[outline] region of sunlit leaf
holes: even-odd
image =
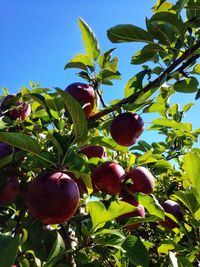
[[[120,25],[117,25],[111,28],[107,31],[107,35],[110,41],[114,43],[131,42],[143,42],[152,43],[153,41],[152,35],[148,33],[148,32],[141,28],[130,24],[124,24]]]
[[[74,127],[75,128],[73,128],[76,139],[76,141],[81,141],[86,139],[87,137],[88,130],[87,127],[87,123],[85,115],[83,110],[80,104],[68,93],[58,88],[57,87],[57,91],[61,96],[67,109],[71,116],[73,121]]]
[[[100,53],[99,43],[98,42],[97,38],[92,30],[86,22],[80,17],[79,18],[78,22],[82,33],[82,36],[86,52],[88,56],[92,59],[96,60],[98,57]]]
[[[126,252],[128,257],[133,264],[137,266],[148,267],[149,265],[149,256],[146,248],[138,237],[130,235],[131,236],[128,236],[124,242],[123,241],[122,247]]]

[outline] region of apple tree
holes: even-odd
[[[141,49],[131,57],[131,64],[140,66],[140,71],[125,82],[123,99],[115,99],[108,105],[105,100],[103,91],[107,86],[114,87],[114,80],[123,79],[118,66],[117,50],[111,48],[106,51],[101,51],[99,41],[91,28],[82,18],[77,19],[86,52],[74,56],[65,66],[66,71],[70,68],[75,68],[81,82],[76,80],[64,88],[45,88],[31,81],[29,86],[23,87],[14,94],[10,94],[8,89],[3,88],[0,105],[0,267],[18,266],[22,267],[107,266],[125,267],[130,266],[178,266],[183,267],[200,266],[200,150],[197,144],[200,129],[193,129],[192,124],[185,121],[185,117],[193,105],[197,105],[200,94],[198,78],[200,67],[198,60],[200,56],[200,0],[179,0],[174,4],[164,0],[158,0],[152,8],[153,16],[146,19],[146,29],[130,24],[114,26],[107,31],[107,37],[112,43],[141,42]],[[182,105],[169,102],[174,95],[187,97],[191,93],[195,102]],[[149,113],[153,113],[155,118],[147,124],[143,118]],[[153,142],[143,139],[144,131],[155,138]]]

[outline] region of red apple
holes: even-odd
[[[164,211],[170,214],[171,214],[180,221],[184,220],[183,219],[183,214],[180,205],[176,202],[172,200],[167,200],[162,203],[161,204],[162,208],[163,206]],[[165,216],[165,220],[159,222],[160,224],[161,225],[166,228],[171,230],[172,229],[176,227],[179,227],[177,223],[167,216]]]
[[[139,216],[143,218],[145,217],[145,210],[143,206],[144,205],[139,204],[132,196],[127,196],[122,198],[122,201],[124,201],[128,203],[134,205],[132,206],[136,207],[136,210],[132,212],[124,214],[118,217],[116,220],[121,224],[127,220],[132,218],[135,217]],[[127,226],[126,228],[129,229],[133,229],[137,228],[140,224],[141,223],[135,223],[137,224],[132,224]]]
[[[11,94],[9,95],[8,95],[2,100],[0,108],[1,112],[3,112],[9,109],[9,111],[4,114],[8,116],[12,119],[15,119],[20,118],[18,119],[24,120],[30,115],[31,111],[31,105],[29,104],[24,103],[26,102],[21,102],[17,101],[14,103],[10,103],[12,102],[12,98],[16,96],[12,94]]]
[[[132,193],[136,192],[140,192],[145,194],[149,194],[153,191],[155,184],[153,175],[149,172],[149,170],[144,167],[140,166],[130,170],[130,171],[127,175],[128,178],[132,180],[133,184],[127,186],[128,191],[132,192]]]
[[[13,148],[9,145],[5,143],[0,143],[0,159],[1,159],[13,153]]]
[[[0,205],[4,205],[14,201],[19,193],[20,185],[18,180],[15,176],[11,176],[7,178],[7,182],[5,186],[1,191],[0,189]]]
[[[93,88],[91,85],[77,82],[69,85],[65,90],[67,92],[71,95],[83,106],[84,106],[83,109],[87,118],[92,114],[95,102],[95,93]]]
[[[76,183],[79,189],[79,191],[81,195],[88,192],[86,186],[81,178],[78,178],[74,175],[75,174],[69,171],[65,171],[65,173],[73,179]]]
[[[144,123],[141,117],[135,113],[130,112],[126,112],[120,114],[114,118],[111,124],[110,131],[112,137],[116,142],[117,143],[122,146],[130,146],[136,143],[139,137],[142,133],[144,129]]]
[[[114,162],[104,162],[95,168],[92,172],[91,178],[96,188],[105,193],[109,194],[114,195],[121,192],[122,187],[122,183],[124,179],[125,170],[118,164]]]
[[[80,195],[78,187],[75,181],[67,174],[63,172],[56,171],[54,172],[49,172],[40,175],[36,178],[33,181],[30,185],[28,196],[27,206],[32,215],[40,221],[45,225],[52,224],[57,224],[64,223],[72,217],[76,211],[79,203]]]
[[[107,155],[105,147],[101,146],[94,145],[91,145],[87,146],[80,148],[80,152],[86,155],[89,160],[91,158],[94,157],[102,158],[102,159],[107,157]]]

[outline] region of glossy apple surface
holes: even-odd
[[[145,194],[149,194],[153,191],[155,184],[154,178],[150,171],[144,167],[140,166],[130,170],[130,171],[127,175],[128,178],[132,180],[133,184],[129,185],[128,186],[128,190],[133,193],[136,192],[140,192]]]
[[[122,198],[122,201],[124,201],[136,207],[136,210],[132,212],[128,213],[122,215],[117,218],[117,221],[121,224],[127,220],[138,216],[144,218],[145,216],[145,210],[143,206],[144,205],[139,204],[132,196],[127,196]],[[137,228],[140,224],[141,223],[137,223],[135,224],[131,224],[126,227],[128,229],[133,229]]]
[[[17,178],[13,176],[9,177],[8,176],[7,182],[5,186],[1,191],[0,189],[0,205],[4,205],[10,203],[14,201],[19,193],[20,188],[20,184]]]
[[[142,119],[138,114],[129,112],[125,112],[120,114],[114,118],[111,124],[110,131],[112,137],[115,141],[117,143],[122,146],[130,146],[136,143],[139,137],[142,133],[144,129],[144,123]]]
[[[121,192],[122,187],[122,183],[124,179],[125,170],[117,163],[113,162],[104,162],[95,168],[92,172],[91,178],[96,188],[105,193],[109,194],[114,195]]]
[[[86,155],[88,159],[93,158],[91,157],[106,158],[107,156],[107,155],[105,147],[101,146],[94,145],[91,145],[83,147],[80,149],[80,152]]]
[[[13,153],[13,148],[9,145],[5,143],[0,143],[0,159],[1,159]]]
[[[11,101],[14,96],[15,98],[15,95],[11,94],[9,94],[2,100],[0,108],[1,112],[3,112],[9,109],[9,111],[4,114],[8,116],[12,119],[15,119],[20,118],[18,119],[24,120],[30,115],[31,111],[31,105],[29,104],[24,103],[26,102],[21,102],[17,101],[17,102],[11,104]]]
[[[49,173],[42,174],[35,178],[31,184],[29,189],[27,205],[29,210],[33,216],[46,225],[51,224],[58,224],[66,222],[68,220],[73,216],[77,209],[79,202],[80,195],[78,187],[76,183],[68,174],[61,172],[47,172]]]
[[[164,211],[170,214],[171,214],[180,221],[184,220],[183,219],[183,214],[180,205],[176,202],[172,200],[167,200],[162,203],[161,204],[162,208],[163,206]],[[167,216],[165,216],[165,220],[163,221],[158,222],[164,227],[171,230],[172,229],[176,227],[179,227],[177,223]]]
[[[83,109],[87,118],[92,114],[95,102],[95,94],[94,90],[92,86],[88,84],[80,83],[76,82],[69,85],[65,90],[67,92],[72,96],[83,106],[84,106]]]

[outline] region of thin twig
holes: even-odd
[[[163,80],[167,81],[171,79],[170,73],[171,75],[173,71],[177,71],[181,72],[185,69],[198,58],[200,57],[200,54],[195,55],[191,57],[188,61],[184,62],[187,58],[191,56],[196,50],[200,48],[200,41],[199,41],[193,46],[187,50],[177,59],[168,67],[163,71],[161,75],[151,82],[150,82],[144,87],[142,92],[144,93],[151,90],[152,89],[160,86]],[[137,99],[140,94],[141,93],[135,93],[126,98],[124,98],[121,100],[116,104],[106,108],[101,111],[97,113],[92,115],[89,120],[95,120],[100,118],[110,113],[116,109],[116,107],[121,106],[128,103],[133,103]],[[184,64],[177,69],[176,69],[182,62]]]

